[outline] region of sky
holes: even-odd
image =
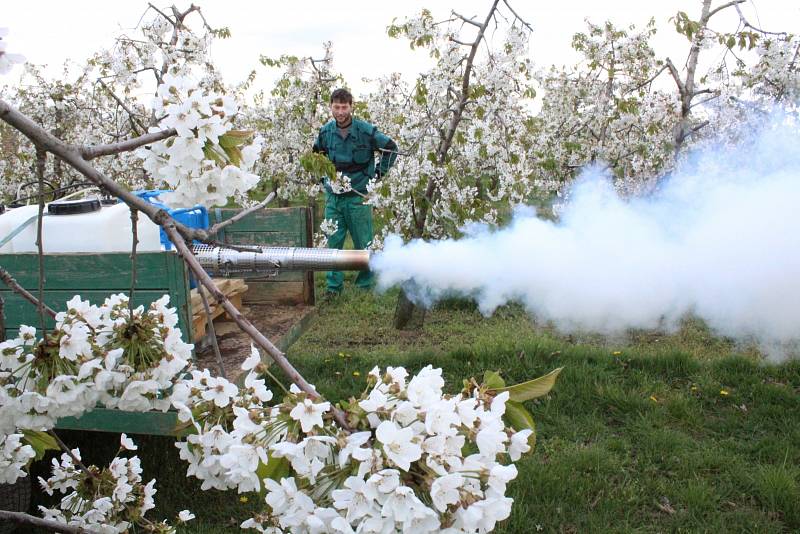
[[[211,54],[229,84],[241,81],[258,63],[259,54],[275,57],[284,54],[321,57],[323,41],[333,41],[335,69],[343,74],[348,85],[358,93],[369,87],[360,80],[399,72],[410,78],[427,67],[429,60],[424,52],[410,50],[406,41],[388,38],[385,30],[395,17],[401,19],[428,8],[437,20],[446,19],[452,9],[465,16],[484,18],[492,0],[416,0],[400,2],[353,0],[338,2],[311,0],[261,2],[238,0],[196,0],[210,24],[215,27],[226,26],[233,32],[231,39],[216,41]],[[23,2],[4,0],[0,15],[0,27],[10,28],[8,52],[22,53],[30,62],[49,65],[52,76],[59,72],[56,67],[68,58],[80,60],[96,50],[113,45],[113,37],[121,30],[135,27],[148,6],[146,1],[85,0],[69,2],[61,0],[27,0]],[[701,0],[673,0],[654,2],[635,0],[566,0],[543,2],[508,0],[515,11],[534,28],[530,55],[539,66],[574,64],[576,57],[570,48],[571,35],[585,28],[584,18],[600,23],[610,20],[619,26],[634,24],[641,27],[653,16],[660,31],[653,42],[657,53],[670,56],[676,64],[682,64],[688,51],[687,40],[675,33],[667,20],[681,9],[694,18],[699,18]],[[750,21],[768,30],[800,31],[800,2],[781,0],[747,0],[741,8]],[[720,18],[718,28],[735,29],[737,17],[733,9]],[[15,83],[15,77],[6,77],[4,83]],[[178,8],[186,8],[188,2],[177,2]],[[270,84],[268,75],[263,83]],[[714,6],[724,2],[715,0]]]

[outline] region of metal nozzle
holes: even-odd
[[[206,245],[194,245],[193,251],[203,268],[212,274],[227,275],[235,273],[272,273],[282,270],[320,271],[329,270],[369,270],[370,251],[365,250],[346,250],[291,247],[262,247],[258,250],[242,251]]]

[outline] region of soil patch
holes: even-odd
[[[244,307],[242,312],[254,325],[258,330],[280,348],[284,336],[309,313],[314,310],[313,306],[303,305],[250,304]],[[221,317],[214,321],[214,325],[223,362],[228,380],[235,383],[243,374],[241,365],[251,352],[251,340],[249,336],[240,330],[234,322]],[[218,375],[219,371],[214,351],[208,335],[196,344],[196,362],[198,367],[210,369],[212,375]]]

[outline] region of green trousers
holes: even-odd
[[[350,233],[355,249],[365,249],[371,244],[373,237],[373,227],[371,206],[364,204],[364,199],[357,195],[339,195],[326,193],[326,200],[324,218],[336,221],[337,225],[337,231],[328,237],[328,248],[342,249],[348,232]],[[328,292],[341,292],[344,280],[344,274],[340,271],[329,271],[326,277]],[[361,271],[354,282],[358,288],[371,289],[374,284],[374,277],[372,271]]]

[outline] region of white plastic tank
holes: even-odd
[[[86,199],[77,201],[63,201],[48,204],[43,221],[43,249],[45,253],[130,252],[132,244],[130,211],[125,202],[102,207],[98,199]],[[16,208],[8,208],[0,216],[0,242],[24,225],[18,233],[0,248],[0,254],[37,252],[36,242],[38,211],[38,205],[29,205]],[[144,214],[139,213],[137,227],[137,251],[161,251],[159,227]]]

